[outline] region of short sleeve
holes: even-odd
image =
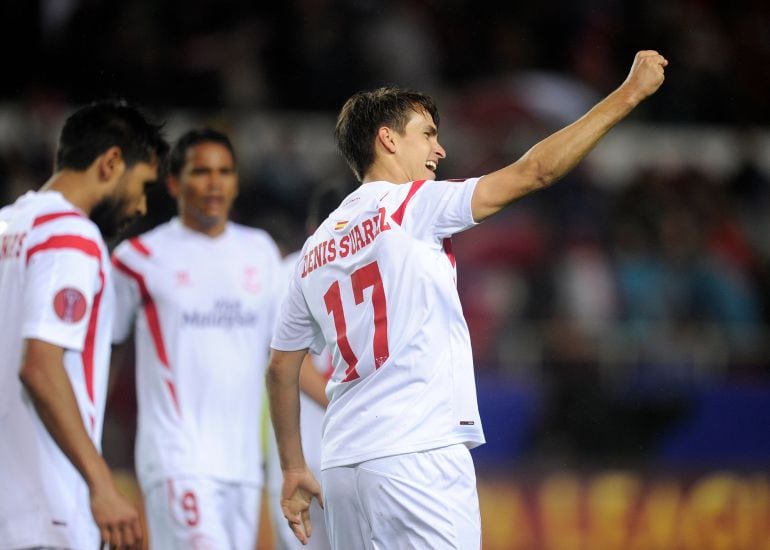
[[[298,271],[295,269],[291,277],[288,290],[280,308],[274,336],[272,340],[271,347],[277,350],[286,351],[295,351],[307,348],[312,352],[318,354],[323,350],[325,344],[321,330],[313,318],[300,286]]]
[[[22,337],[39,339],[69,350],[82,351],[88,329],[92,306],[97,293],[102,292],[103,278],[101,267],[100,248],[95,242],[84,240],[82,249],[72,248],[43,249],[29,256],[27,267],[22,325]]]
[[[407,185],[399,195],[400,202],[393,210],[392,217],[409,233],[418,238],[439,240],[456,234],[476,225],[472,215],[471,202],[478,178],[466,179],[468,180],[426,181],[418,181]]]
[[[137,282],[124,271],[123,264],[117,255],[119,248],[112,257],[113,269],[113,282],[115,301],[113,324],[112,342],[116,344],[124,342],[132,333],[138,308],[140,304],[141,296]]]

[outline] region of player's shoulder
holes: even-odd
[[[97,225],[84,213],[65,200],[59,194],[39,193],[35,196],[30,197],[27,205],[20,205],[21,209],[26,210],[25,214],[28,220],[31,234],[31,242],[37,240],[44,240],[54,236],[67,236],[77,238],[81,238],[101,244],[103,243],[103,238]]]
[[[461,178],[457,179],[431,180],[417,180],[400,185],[399,184],[391,195],[400,199],[404,199],[436,193],[452,192],[461,186],[473,183],[478,178]]]
[[[229,222],[228,229],[236,239],[237,239],[245,246],[258,246],[267,248],[271,253],[275,253],[280,257],[279,247],[271,235],[265,230],[257,227],[249,226],[233,222]]]
[[[113,252],[113,257],[122,258],[130,257],[134,256],[142,258],[152,258],[154,250],[159,250],[162,246],[163,240],[167,238],[172,229],[170,221],[158,225],[151,229],[138,235],[125,239],[117,246]]]
[[[0,220],[6,220],[11,217],[12,213],[15,208],[15,203],[13,203],[0,207]]]
[[[228,228],[237,238],[251,240],[259,240],[274,243],[274,241],[268,232],[263,229],[234,222],[228,222]]]
[[[470,197],[469,190],[471,192],[479,178],[465,178],[463,179],[429,180],[418,180],[399,185],[385,196],[382,201],[387,210],[398,220],[402,219],[408,211],[424,213],[435,211],[439,206],[451,197]]]

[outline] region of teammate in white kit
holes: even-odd
[[[342,108],[335,131],[338,147],[363,185],[344,200],[304,245],[303,258],[293,276],[272,343],[273,352],[267,375],[269,401],[284,477],[282,510],[301,542],[311,534],[308,507],[313,496],[320,497],[319,488],[304,461],[298,428],[298,371],[306,350],[319,351],[325,343],[332,350],[334,373],[326,391],[329,398],[323,437],[322,473],[326,523],[333,549],[407,548],[478,548],[481,536],[474,468],[468,450],[485,442],[477,408],[470,341],[457,292],[450,236],[486,219],[527,193],[547,186],[569,171],[611,128],[663,83],[666,60],[655,51],[638,52],[625,82],[574,123],[538,143],[515,163],[483,177],[456,181],[433,181],[439,163],[447,154],[437,140],[438,114],[434,101],[423,94],[390,87],[353,95]]]
[[[146,212],[145,186],[157,178],[157,165],[167,148],[157,127],[134,108],[119,102],[94,103],[77,111],[67,119],[60,135],[54,174],[39,191],[26,193],[10,206],[0,209],[0,435],[0,548],[57,548],[90,549],[99,547],[100,540],[116,547],[141,548],[143,537],[138,513],[118,492],[100,452],[109,363],[113,300],[108,253],[101,233],[110,238],[122,223]]]
[[[227,221],[238,189],[235,155],[228,137],[209,128],[187,132],[178,141],[170,154],[168,189],[177,200],[179,217],[120,245],[113,254],[117,303],[115,341],[124,340],[133,330],[135,335],[138,418],[135,467],[145,500],[151,546],[155,548],[255,548],[263,479],[260,425],[265,372],[279,289],[285,285],[278,248],[266,232]]]
[[[300,373],[300,421],[303,452],[308,466],[313,475],[320,477],[321,455],[321,439],[325,411],[328,401],[325,392],[325,387],[332,370],[331,357],[327,347],[319,354],[308,354],[303,361]],[[282,474],[274,435],[271,428],[270,433],[266,469],[270,516],[275,536],[275,550],[286,550],[303,547],[285,521],[281,507]],[[308,233],[312,234],[318,226],[337,205],[344,195],[332,187],[317,191],[310,200],[309,213],[306,224]],[[325,527],[323,511],[317,502],[312,502],[310,510],[310,516],[314,526],[314,536],[303,546],[311,550],[325,550],[330,547]],[[299,250],[284,257],[285,274],[284,280],[288,282],[301,255]]]

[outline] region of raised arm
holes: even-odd
[[[89,488],[92,514],[100,530],[103,542],[108,543],[111,547],[142,548],[142,531],[138,513],[133,507],[116,489],[109,468],[89,437],[84,426],[73,390],[63,364],[64,348],[36,339],[27,339],[25,343],[25,350],[19,377],[32,400],[38,414],[47,430],[66,456],[84,478]]]
[[[306,465],[301,447],[300,430],[299,377],[303,360],[308,351],[304,350],[288,352],[272,350],[266,378],[271,420],[274,428],[282,472],[284,477],[281,498],[281,505],[284,515],[297,538],[305,545],[312,532],[309,510],[313,496],[323,505],[319,485]]]
[[[575,122],[539,142],[514,163],[483,177],[477,185],[472,198],[472,212],[475,221],[479,222],[498,212],[520,197],[551,184],[569,172],[599,141],[609,130],[628,115],[635,107],[659,88],[664,79],[664,68],[669,62],[655,50],[646,50],[637,53],[627,78],[619,87]]]

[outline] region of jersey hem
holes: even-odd
[[[33,323],[35,324],[25,325],[22,329],[22,339],[36,339],[59,347],[66,350],[81,353],[84,351],[84,342],[79,346],[73,342],[71,336],[61,335],[61,331],[54,323]],[[83,340],[85,340],[85,330],[83,330]]]
[[[322,460],[321,466],[321,470],[343,466],[349,466],[370,460],[384,458],[390,456],[420,452],[441,448],[457,444],[463,444],[470,449],[477,447],[485,443],[485,439],[482,435],[479,439],[470,439],[466,437],[457,437],[449,439],[435,440],[407,447],[397,447],[368,452],[350,456],[329,460]]]
[[[295,343],[286,343],[286,341],[280,341],[273,339],[269,346],[277,351],[283,351],[287,352],[300,351],[304,349],[311,349],[312,341],[307,345],[302,346]]]
[[[203,478],[223,483],[232,483],[246,485],[252,485],[261,489],[265,484],[264,476],[256,477],[242,477],[226,476],[203,472],[195,472],[183,470],[181,471],[172,471],[159,473],[148,478],[137,473],[137,479],[142,490],[146,491],[169,479],[180,479]]]

